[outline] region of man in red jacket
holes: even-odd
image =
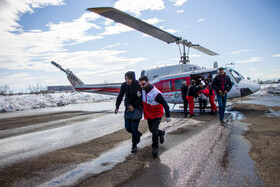
[[[142,101],[143,105],[144,117],[148,122],[149,130],[152,134],[152,155],[157,158],[158,152],[158,137],[160,137],[160,143],[164,143],[164,139],[165,131],[159,130],[159,125],[164,112],[163,107],[165,109],[166,117],[166,121],[169,122],[171,121],[169,107],[167,103],[163,97],[162,94],[156,87],[149,83],[147,76],[143,76],[139,78],[139,83],[142,89]]]

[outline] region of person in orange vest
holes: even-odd
[[[215,94],[214,90],[212,86],[212,82],[209,82],[211,81],[207,79],[205,82],[206,82],[207,88],[209,91],[209,96],[208,94],[210,104],[211,106],[211,110],[210,114],[216,115],[217,111],[217,108],[215,102],[214,103]]]
[[[142,98],[143,108],[144,118],[147,119],[149,130],[152,134],[152,153],[153,157],[157,157],[158,153],[158,140],[160,137],[160,144],[164,143],[164,139],[165,131],[159,129],[159,127],[164,111],[163,109],[165,109],[166,119],[167,123],[171,121],[169,107],[162,94],[156,87],[149,83],[148,78],[147,76],[143,76],[139,78],[139,82],[140,86],[142,89]]]
[[[193,113],[194,105],[194,97],[197,97],[197,92],[195,88],[196,82],[195,80],[192,80],[190,86],[189,84],[187,95],[186,97],[189,104],[189,111],[190,117],[194,116],[194,111]]]

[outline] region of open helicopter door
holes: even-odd
[[[212,81],[217,73],[217,69],[213,69],[209,70],[203,70],[194,72],[190,74],[190,78],[191,80],[195,80],[196,81],[196,85],[197,85],[201,82],[203,81],[203,82],[207,79],[211,81]]]

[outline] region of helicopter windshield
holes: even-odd
[[[244,79],[244,77],[236,71],[232,69],[229,70],[229,71],[232,75],[238,84],[242,79]]]

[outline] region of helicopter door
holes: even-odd
[[[213,77],[213,74],[216,74],[216,72],[205,72],[203,73],[191,74],[190,76],[191,80],[195,80],[196,81],[196,85],[197,85],[201,82],[203,82],[207,79],[211,81],[212,81]]]

